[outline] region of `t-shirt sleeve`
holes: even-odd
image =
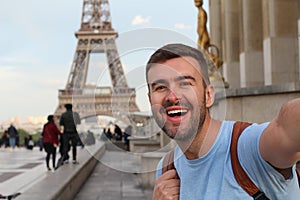
[[[261,124],[255,124],[245,129],[240,138],[238,142],[238,152],[239,160],[242,166],[246,172],[252,180],[257,186],[259,188],[265,192],[269,198],[274,199],[277,197],[270,198],[275,194],[279,194],[285,197],[287,197],[283,195],[292,195],[292,189],[295,189],[297,178],[293,169],[293,176],[289,179],[285,181],[284,177],[262,158],[259,149],[259,141],[262,134],[265,129],[269,123],[265,123]]]

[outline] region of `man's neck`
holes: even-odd
[[[187,142],[177,141],[177,143],[181,149],[184,153],[187,159],[191,160],[196,159],[203,156],[204,155],[208,152],[214,143],[219,131],[222,122],[214,119],[212,119],[208,114],[204,122],[202,129],[198,132],[193,140]]]

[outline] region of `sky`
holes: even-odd
[[[21,121],[40,119],[54,112],[58,104],[58,90],[65,88],[76,48],[77,39],[74,34],[80,28],[83,0],[10,0],[2,4],[0,8],[0,88],[1,95],[0,112],[0,122],[11,120],[17,116]],[[149,105],[146,95],[143,71],[149,55],[157,48],[167,43],[174,42],[181,42],[193,45],[197,40],[197,18],[198,10],[194,5],[194,1],[172,0],[153,0],[149,1],[133,0],[110,0],[110,7],[112,26],[118,33],[117,44],[120,57],[129,86],[137,89],[137,103],[142,111],[149,110]],[[88,76],[90,82],[109,84],[109,77],[104,67],[95,74],[92,66]],[[97,61],[101,55],[94,55],[91,59]],[[204,7],[207,11],[208,1],[204,1]]]

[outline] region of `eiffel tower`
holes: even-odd
[[[135,88],[129,88],[126,79],[116,46],[116,39],[118,34],[112,27],[109,4],[109,0],[84,0],[83,3],[81,23],[81,27],[79,31],[75,33],[77,40],[77,46],[69,75],[65,89],[59,91],[59,104],[55,112],[55,116],[59,116],[65,111],[64,104],[69,103],[73,104],[74,111],[78,112],[83,119],[91,116],[104,115],[109,116],[126,121],[126,116],[128,121],[128,116],[130,116],[130,112],[140,111],[135,100]],[[105,54],[108,65],[108,69],[113,87],[98,86],[97,84],[87,84],[87,78],[91,53]]]

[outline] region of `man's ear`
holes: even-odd
[[[215,98],[215,90],[213,85],[208,85],[205,92],[206,98],[206,107],[209,108],[213,105]]]

